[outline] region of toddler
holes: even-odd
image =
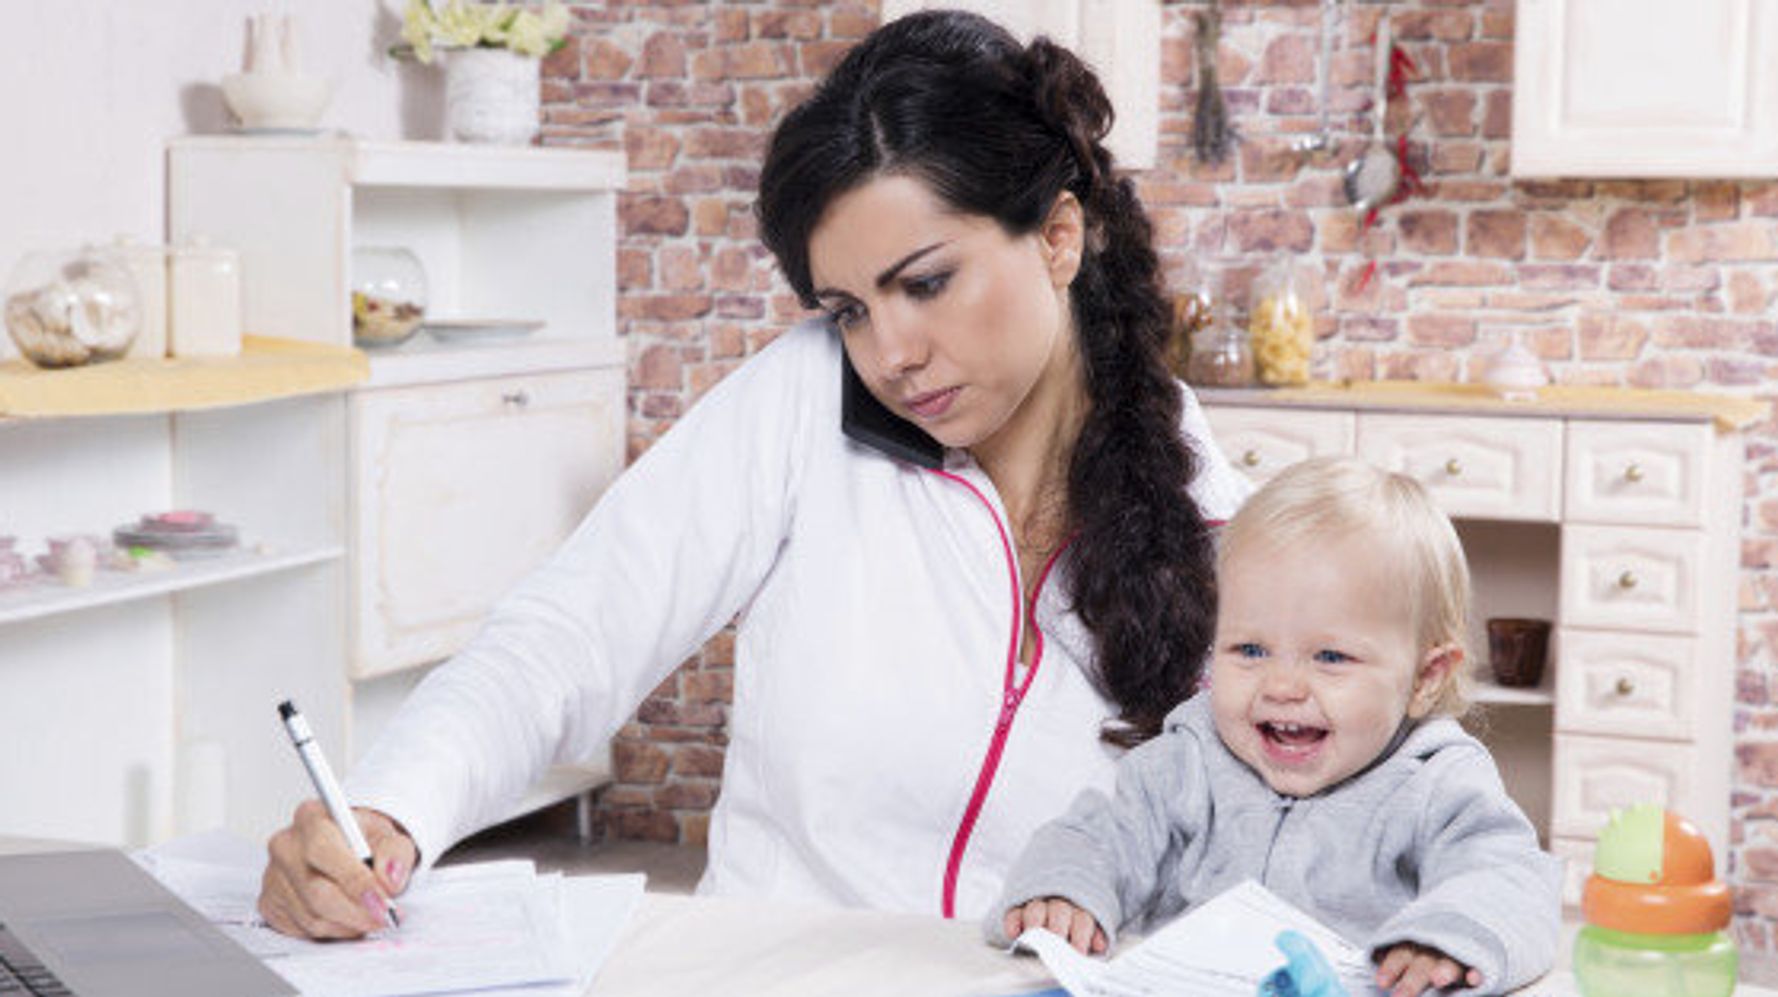
[[[986,928],[1000,944],[1030,927],[1047,927],[1086,953],[1105,952],[1119,926],[1156,926],[1249,877],[1366,947],[1377,964],[1377,984],[1395,997],[1413,997],[1430,988],[1499,994],[1537,978],[1553,965],[1560,924],[1560,863],[1540,850],[1532,825],[1506,795],[1490,753],[1455,722],[1466,706],[1465,635],[1469,584],[1466,563],[1453,527],[1417,482],[1352,459],[1314,459],[1288,468],[1248,500],[1226,529],[1219,556],[1219,605],[1209,688],[1172,710],[1160,736],[1132,751],[1119,765],[1115,795],[1084,791],[1065,815],[1039,829],[1017,862]]]

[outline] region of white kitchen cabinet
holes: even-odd
[[[240,552],[153,572],[102,572],[84,589],[46,583],[0,593],[0,806],[0,831],[135,847],[224,822],[244,834],[262,833],[311,791],[273,709],[280,698],[293,698],[304,707],[329,753],[346,750],[347,688],[344,661],[345,398],[337,387],[327,392],[207,410],[187,409],[176,391],[160,412],[120,415],[97,408],[82,418],[0,419],[0,533],[18,535],[21,550],[35,555],[47,536],[70,533],[105,534],[147,512],[182,508],[210,510],[240,530]],[[151,386],[157,374],[145,361],[134,383]],[[233,361],[221,361],[211,373],[227,379]]]
[[[1769,176],[1778,171],[1778,0],[1714,0],[1704,3],[1677,3],[1670,0],[1516,0],[1511,171],[1517,177],[1718,177]]]
[[[623,370],[610,368],[359,391],[352,400],[355,437],[352,537],[354,556],[352,675],[362,680],[437,661],[453,653],[473,634],[491,605],[568,535],[623,465]]]
[[[168,153],[168,228],[171,241],[201,236],[242,253],[242,307],[248,332],[340,346],[351,344],[350,276],[355,246],[403,246],[415,252],[428,278],[427,318],[542,323],[526,337],[439,342],[423,331],[406,345],[370,352],[369,378],[320,417],[286,427],[312,434],[318,467],[294,485],[286,472],[248,482],[247,462],[214,461],[206,493],[289,491],[272,508],[324,519],[331,558],[313,590],[293,594],[288,617],[272,607],[243,615],[234,597],[211,599],[216,609],[181,619],[182,657],[203,664],[203,678],[181,694],[222,719],[200,732],[194,756],[210,767],[220,755],[230,773],[221,806],[231,827],[255,837],[282,822],[301,791],[300,779],[275,795],[235,781],[235,762],[262,710],[271,718],[270,689],[290,687],[342,768],[357,758],[428,667],[458,650],[507,586],[547,555],[623,467],[624,354],[615,332],[616,197],[626,178],[622,155],[604,151],[365,141],[339,136],[203,136],[173,140]],[[551,772],[518,811],[577,793],[608,778],[609,753]],[[241,438],[234,451],[277,465],[263,441]],[[258,687],[245,686],[237,675],[262,658]],[[263,740],[288,756],[269,718]],[[236,433],[234,414],[217,416],[219,433]],[[160,744],[162,755],[178,755],[184,745]]]
[[[1584,862],[1610,809],[1639,801],[1669,804],[1706,832],[1720,864],[1728,857],[1736,587],[1742,488],[1740,435],[1711,424],[1719,400],[1697,395],[1690,413],[1669,395],[1653,406],[1640,392],[1624,391],[1601,403],[1598,388],[1576,403],[1555,388],[1534,405],[1482,400],[1463,386],[1413,395],[1360,385],[1348,390],[1198,390],[1214,434],[1238,468],[1247,447],[1260,455],[1257,478],[1280,470],[1275,454],[1351,453],[1418,478],[1455,521],[1471,564],[1475,602],[1470,641],[1486,715],[1478,728],[1493,749],[1508,787],[1554,853]],[[1554,624],[1543,684],[1539,689],[1500,689],[1487,678],[1484,618],[1529,615]],[[1272,441],[1339,424],[1355,419],[1356,431],[1344,449],[1322,440],[1281,450]]]

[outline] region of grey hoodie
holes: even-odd
[[[1066,814],[1039,828],[1010,872],[1003,895],[983,923],[990,942],[1007,944],[1001,922],[1006,911],[1031,899],[1059,896],[1090,912],[1113,940],[1118,927],[1155,927],[1250,877],[1374,954],[1406,941],[1437,949],[1483,974],[1480,988],[1457,987],[1448,992],[1495,994],[1526,984],[1552,968],[1559,937],[1561,863],[1540,849],[1532,826],[1506,794],[1488,750],[1448,717],[1419,723],[1367,770],[1313,797],[1280,796],[1224,746],[1214,729],[1208,693],[1201,693],[1169,713],[1161,735],[1130,752],[1119,764],[1115,799],[1093,789],[1081,792]]]

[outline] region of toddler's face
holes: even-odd
[[[1219,579],[1219,608],[1211,687],[1213,712],[1218,733],[1234,754],[1258,772],[1275,792],[1300,797],[1316,793],[1364,769],[1379,755],[1409,713],[1422,665],[1409,598],[1395,587],[1396,573],[1381,570],[1375,543],[1357,537],[1287,549],[1256,540],[1229,554]]]

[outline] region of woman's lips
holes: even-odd
[[[956,386],[938,391],[926,393],[912,398],[905,403],[910,411],[919,418],[929,420],[942,417],[952,405],[961,389]]]

